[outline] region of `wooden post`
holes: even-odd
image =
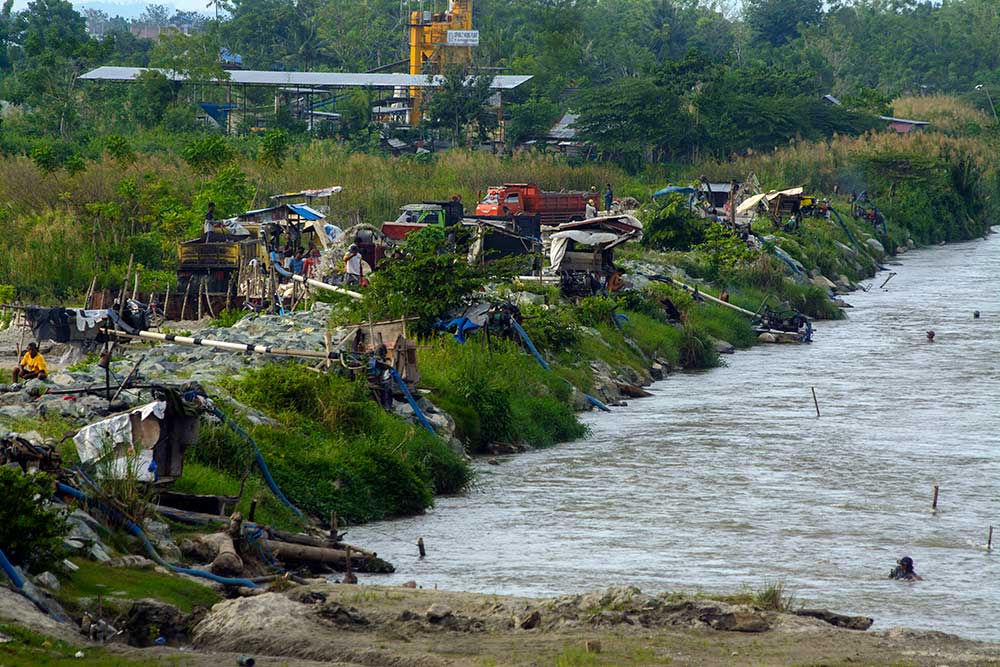
[[[191,279],[189,277],[185,290],[179,317],[180,320],[183,320],[186,311],[186,307],[190,290],[191,283]]]
[[[162,308],[162,311],[164,319],[168,319],[168,310],[170,294],[170,283],[168,282],[166,286],[164,301]]]
[[[198,287],[196,288],[197,296],[197,318],[200,322],[203,316],[202,289],[203,281],[199,280]]]
[[[352,552],[350,545],[345,545],[345,574],[343,578],[343,583],[348,584],[357,584],[357,577],[352,573]]]
[[[230,310],[232,306],[232,301],[234,289],[235,289],[236,275],[232,275],[229,282],[226,299],[225,309]]]
[[[134,284],[132,294],[131,296],[132,300],[136,300],[138,295],[139,282],[140,272],[137,266],[134,276]]]
[[[211,317],[214,318],[216,317],[214,310],[212,306],[207,281],[203,282],[205,299],[208,312]]]
[[[820,410],[818,404],[817,396],[814,387],[812,387],[812,395],[814,400],[814,404],[817,418],[820,418]]]
[[[254,521],[256,508],[257,506],[258,500],[256,497],[252,499],[248,514],[247,521],[252,523]]]
[[[338,539],[338,517],[336,512],[332,511],[330,514],[330,526],[329,541],[332,543],[336,543]]]
[[[420,559],[424,559],[426,555],[425,547],[424,542],[422,537],[418,537],[417,544],[419,556]]]
[[[92,280],[84,301],[84,309],[89,309],[92,301],[95,288],[96,288],[97,276],[95,275]]]
[[[939,495],[939,485],[934,485],[933,489],[932,508],[933,512],[937,510],[938,499]]]
[[[987,549],[988,551],[992,549],[992,548],[993,525],[989,526],[988,536]]]
[[[128,264],[127,269],[119,295],[118,299],[120,308],[119,312],[120,314],[124,312],[124,303],[125,293],[131,273],[134,259],[134,255],[130,255],[130,259]]]

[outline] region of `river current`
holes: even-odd
[[[1000,640],[1000,233],[985,240],[912,251],[890,268],[898,273],[881,290],[887,271],[869,281],[873,288],[849,295],[848,320],[817,323],[814,344],[801,346],[762,345],[726,358],[726,366],[706,372],[675,374],[651,387],[654,396],[605,413],[584,415],[592,434],[578,441],[501,459],[498,467],[477,459],[478,481],[467,495],[441,498],[427,515],[351,528],[348,540],[372,549],[396,565],[397,574],[367,579],[372,583],[418,582],[422,587],[532,596],[573,593],[632,583],[648,592],[683,590],[728,593],[781,580],[801,603],[875,617],[877,629],[899,626],[946,631],[970,638]],[[889,569],[904,554],[913,558],[922,583],[889,581]],[[985,549],[989,525],[995,525],[994,552]],[[427,544],[427,558],[417,560],[417,537]],[[940,487],[937,513],[930,510],[934,485]],[[821,416],[817,419],[810,387],[816,389]],[[936,343],[925,340],[928,329],[936,331]]]

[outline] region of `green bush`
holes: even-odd
[[[31,572],[41,572],[57,564],[64,556],[63,537],[69,530],[63,513],[44,504],[53,494],[54,480],[46,475],[26,475],[17,470],[0,466],[0,546],[9,560]]]
[[[521,309],[524,316],[523,327],[538,349],[549,352],[556,352],[570,348],[576,345],[580,336],[580,329],[574,313],[571,309],[563,307],[555,307],[543,308],[532,305],[527,305]]]
[[[572,389],[554,373],[545,370],[529,355],[511,341],[493,341],[490,350],[484,350],[474,341],[462,346],[449,337],[442,338],[430,349],[422,353],[424,383],[434,389],[434,399],[444,407],[468,406],[454,413],[461,424],[467,448],[480,452],[495,442],[524,442],[533,447],[542,447],[582,436],[587,431],[577,419],[570,404]]]
[[[278,484],[293,503],[309,513],[325,518],[331,510],[350,521],[366,521],[394,515],[420,513],[432,505],[434,493],[458,493],[471,482],[471,468],[440,439],[411,423],[390,415],[369,398],[365,380],[351,381],[338,376],[307,373],[300,365],[268,365],[228,384],[235,397],[277,419],[279,425],[254,427],[251,434],[259,445]],[[198,459],[214,464],[224,457],[243,461],[231,437],[208,429],[205,434],[206,446]]]

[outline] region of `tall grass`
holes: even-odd
[[[256,426],[251,433],[260,446],[279,485],[292,502],[304,510],[323,518],[333,511],[350,521],[365,521],[393,515],[420,513],[432,505],[434,493],[454,493],[462,490],[471,480],[471,469],[437,437],[388,413],[369,399],[363,381],[354,382],[336,376],[312,374],[295,365],[274,365],[255,370],[227,385],[236,398],[270,415],[278,421],[277,426]],[[245,461],[246,449],[237,439],[209,431],[204,440],[203,462],[226,467],[225,459]]]
[[[541,368],[535,360],[511,341],[493,340],[489,349],[484,349],[476,339],[461,346],[448,336],[434,341],[433,345],[421,354],[423,383],[434,389],[434,399],[455,417],[467,449],[481,452],[494,442],[525,443],[534,447],[543,447],[582,436],[587,431],[577,419],[570,403],[572,389],[555,374]]]

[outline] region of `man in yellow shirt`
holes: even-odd
[[[38,346],[36,342],[31,342],[21,360],[19,366],[15,367],[12,374],[13,382],[17,383],[21,380],[35,379],[35,378],[43,380],[47,378],[47,366],[44,358],[38,350]]]

